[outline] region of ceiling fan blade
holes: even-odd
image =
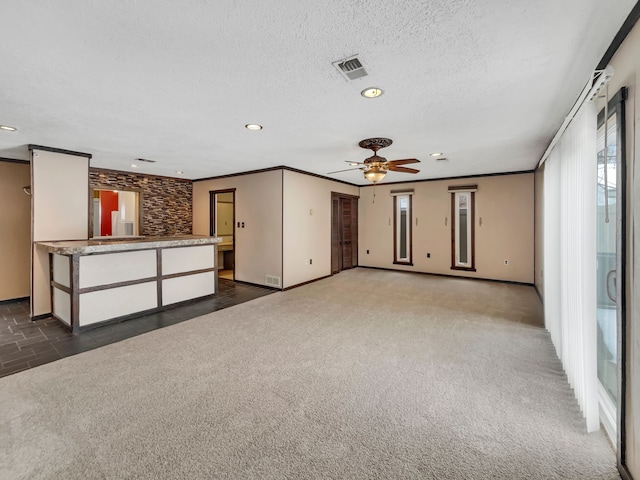
[[[354,170],[358,170],[362,168],[360,167],[355,167],[353,168],[341,170],[329,172],[328,171],[327,175],[337,173],[349,171]]]
[[[418,173],[421,171],[412,168],[402,167],[393,165],[389,165],[388,168],[389,171],[401,172],[406,173],[411,173],[413,174]]]
[[[419,163],[421,162],[417,159],[413,158],[414,159],[404,159],[388,161],[389,166],[390,165],[403,165],[408,164]]]

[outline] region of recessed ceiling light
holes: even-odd
[[[377,87],[371,87],[362,91],[361,94],[363,97],[370,98],[375,98],[380,96],[383,94],[383,90]]]
[[[178,174],[182,174],[185,172],[181,171],[177,171],[174,173]]]
[[[257,131],[262,129],[263,128],[261,125],[257,124],[246,124],[245,127],[246,128],[253,131]]]
[[[18,130],[14,127],[6,125],[0,125],[0,129],[7,131],[15,131]]]
[[[138,165],[134,164],[130,164],[130,167],[135,168],[139,168]]]
[[[429,154],[433,157],[438,157],[442,155],[442,153],[440,152],[436,152]]]

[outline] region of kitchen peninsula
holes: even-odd
[[[70,241],[36,242],[37,248],[49,252],[52,315],[75,333],[107,323],[124,320],[145,314],[166,309],[184,302],[213,295],[217,292],[217,245],[222,238],[190,235],[183,236],[97,239]]]

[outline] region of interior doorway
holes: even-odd
[[[218,255],[217,259],[218,277],[224,279],[235,280],[235,260],[236,256],[235,241],[235,189],[222,190],[210,191],[210,235],[214,236],[221,237],[222,241],[218,245]]]
[[[358,265],[358,197],[332,192],[332,224],[331,247],[331,269],[332,275],[343,270],[352,268]]]

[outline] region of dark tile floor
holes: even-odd
[[[8,375],[69,356],[90,350],[128,338],[194,318],[215,311],[248,301],[275,292],[270,289],[219,279],[219,291],[217,296],[172,309],[140,317],[127,321],[97,328],[74,336],[52,318],[35,321],[30,321],[28,300],[0,303],[0,377]]]

